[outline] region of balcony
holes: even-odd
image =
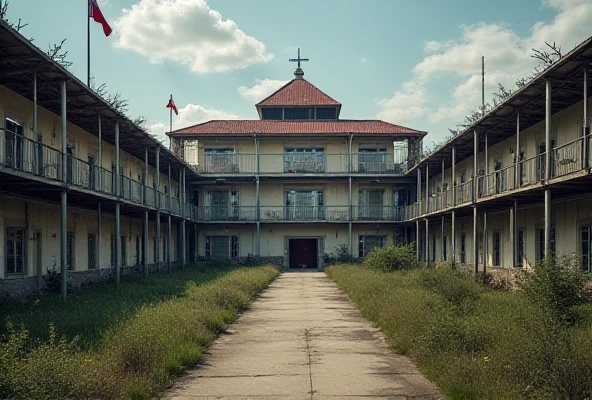
[[[406,207],[397,207],[382,205],[369,205],[365,206],[353,206],[353,217],[354,221],[378,221],[401,222],[405,220]]]
[[[218,206],[205,206],[200,209],[199,217],[199,221],[208,222],[224,222],[247,221],[256,221],[256,206],[228,206],[224,207]]]
[[[205,153],[205,159],[196,168],[197,172],[203,175],[219,175],[224,176],[247,175],[304,175],[309,174],[316,175],[320,174],[333,175],[337,174],[346,175],[350,173],[374,175],[388,174],[393,175],[404,175],[407,170],[407,161],[397,163],[393,162],[393,154],[355,153],[350,156],[346,154],[334,154],[321,152],[295,153],[259,154],[258,159],[256,154],[230,153],[215,154]]]
[[[66,168],[62,169],[62,153],[58,150],[9,131],[0,130],[0,170],[7,170],[54,181],[57,185],[63,185],[62,173],[66,173],[66,185],[76,190],[76,188],[101,194],[114,195],[116,191],[115,175],[111,171],[70,155],[66,156]],[[155,207],[154,188],[148,188],[144,193],[144,186],[141,182],[124,176],[120,176],[120,198],[141,205]],[[170,210],[177,215],[181,214],[179,199],[172,199],[169,208],[167,201],[168,195],[159,191],[159,198],[165,210]],[[196,212],[189,203],[185,205],[190,206],[185,214],[189,215]]]

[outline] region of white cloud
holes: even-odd
[[[124,9],[122,16],[113,24],[116,35],[115,47],[133,51],[147,57],[153,64],[168,61],[184,64],[197,73],[220,72],[244,68],[252,64],[269,62],[274,55],[267,52],[264,44],[240,30],[234,21],[222,18],[221,14],[208,6],[205,0],[141,0],[128,9]]]
[[[173,114],[173,130],[183,128],[211,120],[220,119],[239,119],[238,116],[221,110],[205,108],[199,105],[189,104],[183,108],[179,108],[179,115],[177,116]],[[164,141],[168,146],[168,138],[165,133],[169,131],[169,121],[165,123],[161,122],[153,123],[148,127],[149,133],[157,137],[159,141]]]
[[[289,81],[281,80],[275,80],[265,79],[263,80],[257,79],[255,84],[249,87],[245,86],[241,86],[236,90],[241,96],[248,100],[256,103],[264,99],[284,85]]]
[[[533,48],[541,48],[545,46],[545,41],[560,45],[564,54],[590,35],[589,22],[592,18],[592,3],[588,0],[544,0],[542,6],[552,8],[555,12],[554,18],[548,22],[538,22],[533,25],[527,35],[521,36],[504,23],[478,24],[461,27],[462,34],[459,40],[428,41],[424,45],[425,57],[413,67],[413,78],[407,82],[389,98],[378,100],[377,104],[381,107],[377,117],[397,123],[415,124],[424,129],[430,130],[426,124],[444,124],[451,127],[481,105],[481,56],[485,56],[485,84],[486,102],[492,102],[492,93],[497,91],[498,82],[508,88],[514,87],[516,79],[529,75],[537,63],[531,56]],[[438,96],[430,89],[437,86],[450,88],[443,96]],[[432,132],[431,138],[441,139],[447,132],[442,132],[442,126],[438,126],[440,131]],[[455,87],[450,87],[450,82],[455,82]]]
[[[367,63],[368,60],[367,57],[363,56],[360,58],[360,62],[363,64]]]

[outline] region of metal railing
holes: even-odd
[[[586,167],[584,163],[584,149],[583,145],[588,141],[589,137],[580,137],[580,138],[553,149],[551,153],[551,162],[552,166],[551,173],[551,177],[554,178],[563,176],[583,170]]]
[[[172,197],[171,196],[170,209],[169,211],[173,214],[178,215],[180,215],[180,204],[179,199]]]
[[[354,206],[353,217],[355,221],[391,221],[400,222],[404,220],[406,212],[406,207],[397,207],[385,205],[368,205],[366,206]]]
[[[62,174],[61,176],[62,152],[45,145],[8,130],[0,130],[0,165],[24,172],[54,180],[62,180]]]
[[[403,159],[399,162],[394,162],[393,158],[393,154],[385,153],[353,153],[351,156],[351,172],[356,173],[381,174],[385,174],[402,175],[406,173],[407,169],[407,164],[406,159]]]
[[[206,174],[226,175],[247,174],[254,174],[257,169],[257,163],[256,154],[230,153],[224,153],[220,154],[216,153],[205,153],[204,162],[197,166],[196,168],[199,173]]]
[[[518,187],[522,187],[537,183],[541,181],[544,177],[544,164],[545,156],[546,155],[543,154],[520,161],[518,165],[519,169],[518,175],[519,177]]]
[[[471,179],[466,182],[461,183],[455,187],[456,195],[456,204],[454,205],[459,205],[469,203],[473,201],[473,180]]]
[[[218,206],[205,206],[200,209],[199,221],[255,221],[256,217],[256,206],[228,206],[224,207]]]
[[[147,187],[146,194],[146,196],[144,200],[144,204],[151,206],[156,206],[154,199],[154,188]]]
[[[161,210],[165,210],[165,211],[169,209],[168,198],[168,194],[160,191],[158,191],[158,206],[159,206]]]

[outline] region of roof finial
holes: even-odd
[[[290,62],[297,62],[297,68],[294,74],[297,80],[298,79],[302,79],[304,73],[300,66],[300,63],[309,61],[309,59],[305,58],[301,58],[300,53],[300,48],[298,48],[298,57],[295,59],[289,59]]]

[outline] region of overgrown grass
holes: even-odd
[[[536,303],[528,290],[513,292],[492,290],[475,281],[472,276],[448,269],[419,269],[387,273],[357,266],[336,266],[326,269],[327,274],[348,294],[366,316],[382,329],[394,350],[412,357],[427,377],[441,386],[449,399],[589,399],[592,394],[592,305],[575,302],[569,311],[569,324],[552,312],[543,301]],[[553,283],[562,290],[567,285]],[[531,290],[537,296],[542,296],[541,291]]]
[[[6,307],[3,317],[8,317],[0,343],[0,398],[53,399],[119,398],[146,399],[153,396],[168,385],[171,379],[186,368],[199,362],[207,346],[277,275],[277,270],[270,266],[235,269],[209,270],[192,268],[170,274],[159,274],[146,279],[130,279],[118,289],[107,285],[74,293],[66,304],[55,298],[44,298],[37,302]]]

